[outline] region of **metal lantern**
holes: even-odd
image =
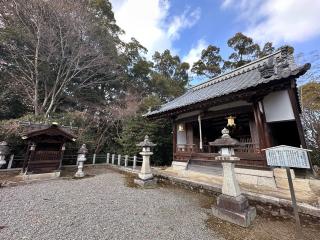
[[[231,116],[227,117],[227,126],[229,127],[233,127],[237,124],[235,124],[235,120],[236,118],[230,115]]]
[[[178,131],[181,132],[185,131],[185,125],[183,123],[179,123],[181,124],[178,124]]]

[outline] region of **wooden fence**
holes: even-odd
[[[92,165],[107,164],[120,166],[129,167],[134,169],[138,166],[142,165],[142,157],[124,155],[113,153],[108,153],[106,154],[87,154],[86,157],[85,165]],[[3,166],[2,166],[0,170],[22,169],[23,163],[25,156],[21,155],[11,155],[8,159],[6,159],[7,163]],[[77,154],[68,154],[63,156],[62,166],[77,166]]]

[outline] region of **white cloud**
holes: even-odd
[[[320,1],[316,0],[259,0],[255,1],[243,0],[224,0],[222,4],[222,8],[235,8],[239,13],[239,18],[247,23],[247,29],[245,30],[245,34],[249,35],[255,40],[262,43],[262,42],[271,41],[275,43],[275,44],[299,42],[305,41],[317,36],[320,35],[320,16],[319,12],[320,8]]]
[[[200,17],[200,9],[191,10],[187,8],[183,11],[181,15],[170,17],[169,12],[170,6],[169,1],[163,0],[111,0],[117,23],[126,33],[123,37],[123,41],[129,41],[132,37],[136,38],[139,42],[149,50],[148,56],[152,55],[156,51],[162,51],[166,49],[171,49],[174,53],[173,42],[180,38],[180,34],[183,29],[190,28],[197,22]]]
[[[204,39],[200,39],[195,46],[191,48],[187,54],[182,58],[183,61],[189,63],[190,65],[191,68],[193,64],[193,63],[200,59],[202,50],[206,48],[207,48],[208,44]]]

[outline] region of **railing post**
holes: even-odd
[[[108,165],[110,162],[110,153],[107,153],[106,162]]]
[[[115,160],[115,154],[112,154],[112,163],[114,166]]]
[[[133,159],[133,169],[136,169],[137,160],[137,156],[134,156]]]
[[[122,165],[121,164],[121,155],[119,153],[118,158],[118,166]]]
[[[93,159],[92,164],[95,165],[96,159],[96,153],[93,154]]]
[[[7,169],[11,169],[14,157],[14,155],[13,153],[10,157],[9,163],[8,164]]]
[[[129,166],[128,165],[128,155],[125,155],[125,167]]]

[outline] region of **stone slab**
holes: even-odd
[[[172,163],[172,168],[176,170],[186,170],[187,168],[188,162],[184,162],[174,161]]]
[[[274,178],[264,177],[258,177],[257,184],[259,186],[264,186],[269,187],[275,189],[277,188],[276,183]]]
[[[56,171],[56,172],[49,173],[35,174],[25,174],[21,175],[22,180],[46,180],[58,178],[60,177],[60,171]]]
[[[237,179],[240,183],[244,183],[253,185],[257,185],[258,183],[258,177],[256,176],[241,174],[236,174],[236,177]]]
[[[293,186],[295,191],[310,192],[311,194],[312,190],[310,187],[309,180],[310,179],[297,179],[297,178],[293,180]],[[288,180],[289,179],[281,178],[277,178],[275,179],[277,187],[283,189],[289,189]]]
[[[254,207],[250,207],[248,208],[244,211],[240,213],[224,209],[217,206],[213,206],[212,208],[212,212],[214,216],[221,219],[240,226],[245,227],[249,227],[252,222],[256,216],[256,210]]]
[[[273,169],[274,177],[277,178],[283,178],[287,179],[288,178],[287,176],[286,169],[282,168],[275,168]],[[292,179],[295,179],[295,174],[292,168],[291,170],[290,168]]]
[[[134,183],[142,187],[155,187],[157,185],[157,181],[154,177],[153,179],[144,180],[140,179],[134,179]]]
[[[273,171],[267,170],[259,170],[253,169],[239,168],[235,168],[235,173],[238,174],[249,175],[253,176],[266,177],[273,178],[274,176],[274,175]]]

